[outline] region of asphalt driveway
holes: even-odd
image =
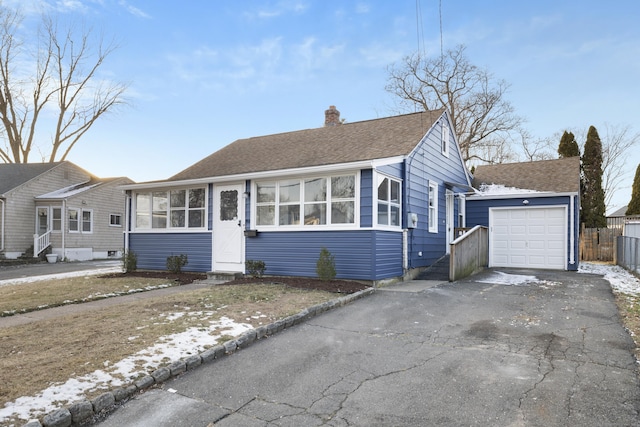
[[[639,426],[640,392],[636,362],[632,354],[633,342],[620,323],[609,283],[598,276],[569,272],[489,270],[468,280],[429,287],[416,282],[381,289],[375,294],[316,317],[212,363],[203,365],[134,398],[98,424],[103,427],[118,426],[391,426]]]

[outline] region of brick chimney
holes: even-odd
[[[334,105],[331,105],[328,110],[325,110],[325,126],[334,126],[339,125],[341,124],[340,117],[340,112],[338,111]]]

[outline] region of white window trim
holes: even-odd
[[[460,227],[465,228],[466,226],[466,195],[462,194],[458,194],[458,220],[456,225]],[[462,224],[461,225],[458,223],[462,222]]]
[[[94,225],[94,218],[93,209],[80,209],[79,226],[80,224],[80,233],[85,234],[91,234],[93,233]],[[84,214],[85,212],[89,212],[91,216],[90,217],[89,226],[90,224],[90,230],[88,231],[84,231]]]
[[[185,187],[157,188],[149,188],[142,191],[133,192],[131,196],[131,209],[132,217],[131,224],[132,232],[157,233],[177,233],[202,232],[208,230],[209,207],[209,185],[197,185],[199,186]],[[170,227],[170,220],[171,211],[170,204],[170,191],[183,190],[193,190],[196,189],[205,189],[203,214],[204,218],[204,223],[203,227],[188,227],[188,212],[201,208],[190,208],[186,207],[185,227]],[[152,215],[153,205],[152,196],[154,192],[165,192],[167,195],[167,227],[163,228],[152,228],[153,213]],[[137,194],[148,194],[151,198],[149,209],[149,228],[141,228],[136,226],[137,216]],[[186,197],[185,206],[188,202],[188,197]]]
[[[441,149],[442,155],[448,158],[449,157],[450,147],[450,134],[449,130],[450,130],[446,122],[442,123],[441,145]]]
[[[429,180],[428,185],[429,188],[427,204],[428,212],[428,231],[431,233],[438,233],[438,183],[434,181]],[[431,195],[432,191],[430,190],[433,189],[433,205],[431,204],[432,200]]]
[[[61,233],[63,229],[63,224],[65,220],[63,213],[64,213],[62,207],[57,206],[53,206],[52,208],[51,206],[51,231],[54,233]],[[60,213],[60,220],[59,218],[60,224],[60,229],[56,230],[55,228],[54,230],[54,220],[55,222],[54,215],[54,211],[59,209]]]
[[[402,191],[403,187],[402,179],[376,171],[374,178],[372,188],[373,186],[373,227],[378,229],[397,230],[401,230],[402,228],[403,211],[402,198],[403,196]],[[389,182],[394,181],[399,182],[399,204],[388,202],[389,210],[388,214],[390,219],[390,210],[391,206],[399,206],[399,225],[379,224],[378,219],[378,183],[379,177],[383,177],[389,179]]]
[[[257,225],[257,197],[251,197],[251,220],[252,228],[261,231],[311,231],[315,230],[320,231],[342,230],[349,229],[359,229],[360,219],[360,171],[341,171],[323,175],[293,176],[286,176],[262,180],[254,180],[252,183],[251,193],[257,195],[257,185],[263,183],[270,183],[276,186],[274,219],[275,225]],[[327,205],[327,224],[321,225],[304,225],[302,220],[300,224],[292,225],[279,225],[279,208],[281,205],[279,199],[279,182],[300,180],[300,200],[298,203],[300,207],[300,217],[304,218],[304,205],[313,202],[304,202],[304,181],[321,178],[327,179],[327,199],[325,202]],[[353,200],[354,204],[354,222],[343,224],[331,224],[331,203],[335,202],[348,201],[348,199],[337,199],[333,200],[331,197],[331,186],[330,182],[332,177],[353,175],[355,180],[355,188]],[[265,206],[269,203],[261,203],[260,206]],[[284,203],[283,205],[291,205],[291,203]]]
[[[122,221],[123,215],[119,213],[110,213],[109,216],[109,226],[112,227],[122,227]],[[111,220],[115,217],[119,217],[119,224],[114,224]]]
[[[69,233],[81,233],[81,228],[82,219],[81,214],[82,210],[77,208],[68,208],[65,216],[65,220],[67,223],[67,229]],[[77,220],[77,228],[73,229],[71,226],[70,221],[70,213],[74,211],[77,213],[76,222]]]

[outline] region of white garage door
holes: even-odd
[[[567,216],[565,207],[526,207],[521,208],[494,208],[489,210],[489,221],[490,229],[489,244],[490,250],[489,263],[490,267],[510,267],[556,269],[566,269]]]

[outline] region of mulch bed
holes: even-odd
[[[325,291],[335,293],[351,294],[370,287],[370,285],[356,281],[338,280],[324,281],[319,279],[295,277],[244,277],[224,283],[224,285],[231,285],[255,283],[276,284],[281,284],[292,287],[303,289],[309,289]],[[178,274],[168,272],[154,271],[134,271],[136,272],[118,273],[114,273],[101,276],[102,277],[125,277],[129,276],[153,278],[160,278],[178,282],[181,286],[200,280],[205,280],[208,275],[201,273],[193,273],[185,272]]]
[[[338,280],[324,281],[319,279],[295,277],[260,277],[256,278],[250,277],[244,277],[246,278],[236,279],[230,282],[224,283],[227,285],[254,283],[281,284],[292,287],[304,289],[309,289],[325,291],[335,293],[351,294],[370,287],[370,285],[356,281]]]

